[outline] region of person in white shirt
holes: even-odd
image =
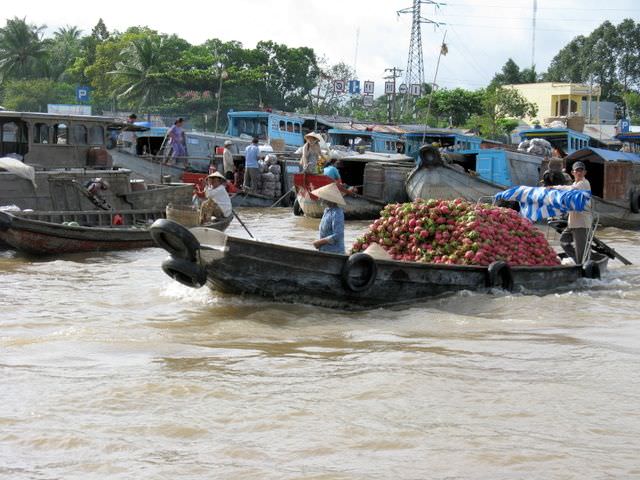
[[[211,209],[211,215],[217,218],[228,217],[232,215],[232,207],[231,200],[225,188],[226,179],[220,172],[214,172],[207,177],[207,185],[205,189],[205,195],[207,199],[203,204],[203,208],[206,203],[216,204]]]
[[[562,247],[569,256],[573,258],[576,264],[581,264],[584,260],[587,246],[588,233],[592,224],[592,217],[589,209],[581,212],[574,211],[570,211],[568,215],[568,223],[567,227],[560,237],[560,242]],[[591,191],[590,183],[586,178],[586,168],[584,162],[578,161],[572,165],[572,173],[574,177],[574,183],[570,185],[558,185],[546,187],[561,190],[584,190]],[[572,244],[575,243],[575,249]]]

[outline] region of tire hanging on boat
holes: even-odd
[[[582,268],[583,277],[591,279],[601,279],[601,274],[599,265],[593,260],[590,260],[584,264]]]
[[[639,189],[633,188],[630,193],[630,209],[632,213],[640,213],[640,191],[637,190]]]
[[[207,279],[206,270],[201,266],[194,262],[170,256],[162,263],[162,270],[170,277],[174,280],[186,286],[193,288],[199,288],[205,285]]]
[[[511,291],[513,288],[513,278],[511,269],[507,263],[503,261],[495,261],[488,266],[487,271],[486,285],[490,288],[500,288],[504,290]]]
[[[155,243],[160,247],[168,251],[174,257],[189,261],[195,261],[197,257],[197,252],[201,246],[196,238],[187,228],[175,222],[165,219],[159,219],[154,222],[150,229],[150,233]]]
[[[354,292],[361,292],[370,288],[376,280],[377,274],[377,265],[374,259],[370,255],[363,253],[356,253],[349,256],[344,265],[341,272],[341,276],[344,287]],[[357,272],[362,272],[359,274],[353,275]]]

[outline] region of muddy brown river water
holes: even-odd
[[[408,309],[345,313],[301,305],[285,305],[184,287],[167,278],[159,267],[166,253],[159,249],[36,260],[0,251],[0,479],[489,479],[569,479],[640,478],[640,233],[606,229],[598,234],[636,264],[629,267],[611,261],[608,276],[559,293],[540,296],[465,293],[420,302]],[[309,245],[316,235],[317,221],[293,217],[288,210],[246,210],[238,212],[254,235],[263,240]],[[347,243],[365,228],[366,222],[348,223]],[[243,228],[234,221],[228,232],[244,236]]]

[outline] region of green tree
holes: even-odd
[[[445,126],[449,125],[457,127],[466,124],[471,116],[483,114],[483,96],[481,91],[470,91],[460,88],[454,89],[441,89],[435,90],[432,94],[431,103],[430,118],[424,120],[430,125]],[[416,108],[419,113],[425,115],[429,101],[429,94],[420,98],[416,102]]]
[[[81,37],[82,31],[74,26],[66,26],[59,29],[55,32],[53,38],[48,43],[47,47],[48,59],[49,77],[53,79],[61,80],[65,79],[67,69],[72,66],[81,54]]]
[[[501,135],[508,134],[513,127],[513,120],[523,118],[528,116],[533,118],[537,113],[537,107],[534,103],[529,102],[516,90],[512,88],[506,88],[498,86],[493,86],[481,91],[483,98],[482,102],[483,108],[483,114],[475,117],[469,120],[469,125],[480,130],[481,134],[490,138],[498,139]]]
[[[27,24],[26,19],[15,18],[8,19],[5,27],[0,29],[0,81],[7,79],[17,79],[32,78],[42,73],[46,54],[46,47],[42,40],[42,32],[46,26]]]
[[[4,87],[2,103],[5,108],[18,111],[46,112],[48,103],[62,103],[67,104],[75,102],[75,88],[73,85],[49,79],[27,79],[25,80],[11,80],[6,82]]]
[[[350,95],[347,93],[336,93],[334,87],[335,80],[343,80],[347,81],[355,76],[353,69],[343,62],[333,65],[327,65],[324,59],[320,62],[316,84],[309,93],[310,100],[309,103],[312,107],[313,111],[320,114],[337,114],[346,110],[352,110],[354,105],[350,105]]]
[[[166,43],[166,37],[150,34],[130,41],[120,54],[120,60],[116,65],[114,70],[107,72],[124,80],[124,90],[118,92],[118,96],[135,102],[139,108],[160,102],[165,95],[175,91],[175,82],[167,72],[169,62],[167,56],[170,49]]]
[[[522,69],[517,65],[513,59],[509,58],[499,73],[496,73],[491,83],[493,85],[507,85],[511,84],[534,83],[537,81],[537,75],[534,67]]]

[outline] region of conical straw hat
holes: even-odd
[[[344,201],[343,197],[335,183],[331,183],[327,185],[316,189],[310,192],[311,194],[325,200],[342,206],[346,206],[346,202]]]
[[[317,142],[323,142],[324,140],[321,135],[315,132],[310,132],[304,136],[305,140],[308,140],[309,138],[310,137],[315,139],[319,141]]]

